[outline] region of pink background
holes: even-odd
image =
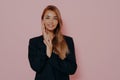
[[[44,8],[49,4],[53,4],[57,6],[60,10],[64,22],[63,33],[65,34],[73,37],[75,45],[76,53],[78,68],[75,74],[71,76],[71,80],[120,80],[120,0],[0,0],[0,80],[34,80],[34,76],[35,72],[31,69],[28,60],[28,42],[29,38],[37,36],[41,34],[41,25],[40,20],[41,14]]]

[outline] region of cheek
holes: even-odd
[[[44,20],[44,24],[47,25],[48,23],[48,21],[46,20]]]
[[[43,19],[44,23],[48,22],[45,18],[44,21]]]
[[[57,25],[58,23],[58,21],[55,21],[54,24]]]

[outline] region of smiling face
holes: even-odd
[[[47,10],[44,15],[43,20],[45,27],[48,31],[52,31],[52,32],[56,29],[58,22],[58,18],[55,12],[50,10]]]

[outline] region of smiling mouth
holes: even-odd
[[[48,24],[49,27],[54,27],[54,25]]]

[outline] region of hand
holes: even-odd
[[[43,22],[42,23],[42,32],[44,39],[44,41],[43,41],[47,47],[47,51],[46,52],[48,53],[46,53],[49,58],[51,57],[53,45],[52,44],[52,39],[50,35],[48,34],[46,28],[45,30],[45,26]]]

